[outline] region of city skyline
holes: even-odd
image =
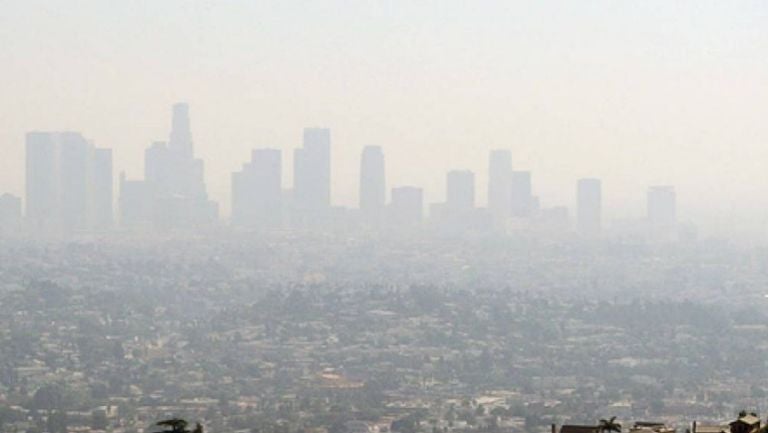
[[[195,109],[195,151],[205,162],[209,194],[229,215],[230,175],[249,159],[252,148],[269,147],[282,149],[284,187],[291,184],[290,152],[300,144],[303,127],[320,126],[334,130],[334,202],[349,206],[357,202],[358,153],[363,146],[378,145],[386,149],[391,185],[421,185],[426,203],[441,200],[445,191],[442,173],[461,167],[477,173],[478,203],[485,203],[487,151],[499,148],[512,149],[514,169],[536,173],[535,184],[543,206],[574,206],[572,180],[584,177],[602,178],[606,221],[643,215],[647,185],[676,185],[681,216],[725,230],[752,222],[763,231],[768,200],[766,107],[768,66],[763,55],[768,46],[763,29],[768,9],[762,1],[733,4],[653,1],[621,6],[598,0],[579,5],[553,1],[529,3],[487,2],[478,7],[456,2],[362,2],[352,5],[335,2],[309,6],[294,2],[247,2],[239,0],[216,6],[200,1],[141,2],[108,6],[91,0],[65,6],[40,2],[9,2],[1,18],[4,36],[15,41],[0,47],[5,79],[0,85],[1,150],[0,188],[20,196],[24,188],[22,141],[26,130],[80,130],[99,146],[113,148],[115,170],[136,179],[142,172],[142,151],[153,140],[167,135],[166,106],[184,99]]]
[[[283,188],[282,155],[281,149],[253,148],[250,161],[244,162],[240,170],[231,172],[232,214],[221,216],[217,202],[209,200],[205,178],[205,161],[195,156],[190,108],[187,103],[174,103],[171,108],[169,141],[154,141],[144,152],[145,164],[143,178],[131,179],[123,172],[118,175],[117,200],[113,198],[115,176],[111,149],[97,147],[77,132],[28,132],[26,139],[26,189],[24,218],[29,229],[43,233],[60,231],[105,230],[115,227],[195,228],[222,221],[241,227],[274,229],[287,227],[300,228],[326,228],[352,223],[335,209],[345,208],[332,201],[332,132],[329,128],[304,127],[302,145],[293,150],[293,180],[290,188]],[[476,174],[473,170],[455,169],[445,172],[445,200],[427,203],[429,219],[440,232],[458,234],[491,228],[504,233],[526,221],[529,230],[539,223],[558,233],[571,230],[567,206],[543,207],[534,187],[533,173],[513,169],[511,150],[495,149],[489,152],[487,201],[485,207],[478,204]],[[391,186],[387,184],[385,151],[379,146],[366,146],[361,150],[358,183],[359,199],[354,223],[374,228],[397,227],[399,221],[408,226],[422,219],[425,211],[422,187],[412,185]],[[572,228],[580,235],[595,239],[602,233],[602,180],[595,178],[576,179],[576,201]],[[654,237],[672,240],[677,239],[677,198],[674,186],[652,185],[647,190],[645,220]],[[14,196],[8,196],[4,202],[3,214],[13,215],[17,206]]]
[[[0,433],[767,433],[768,377],[760,374],[768,349],[768,225],[768,1],[617,0],[224,0],[0,0],[0,313]]]
[[[488,207],[489,203],[488,198],[493,195],[490,178],[498,173],[493,174],[495,161],[493,161],[494,156],[508,160],[509,166],[509,172],[500,176],[510,178],[513,185],[516,179],[523,182],[522,189],[531,191],[524,191],[523,194],[530,194],[532,199],[539,200],[543,198],[550,207],[564,206],[570,208],[575,212],[578,207],[578,194],[574,194],[564,201],[557,201],[545,196],[534,193],[536,189],[548,190],[540,186],[540,179],[548,177],[546,173],[538,173],[534,174],[525,170],[515,170],[519,166],[511,163],[514,159],[514,153],[512,148],[494,148],[488,150],[485,167],[464,169],[478,176],[473,189],[475,207]],[[301,155],[303,148],[300,143],[293,147],[280,146],[272,147],[252,147],[251,153],[269,149],[274,150],[282,154],[288,151],[289,158],[279,158],[281,175],[280,187],[284,190],[293,190],[296,181],[296,171],[297,155]],[[356,197],[352,200],[339,200],[335,191],[336,182],[330,181],[331,189],[322,195],[329,195],[327,200],[331,206],[340,206],[350,208],[359,208],[360,198],[359,178],[361,171],[356,171],[355,192]],[[173,147],[186,146],[181,152],[187,154],[192,155],[191,137],[186,138],[190,144],[178,145],[179,135],[174,118],[172,120],[170,136],[170,141],[166,142],[149,140],[150,145],[143,149],[151,154],[153,150],[166,145]],[[144,162],[142,170],[136,176],[128,175],[128,171],[117,168],[122,165],[120,159],[114,159],[113,193],[115,206],[119,199],[119,175],[125,173],[128,180],[141,177],[141,173],[147,174],[147,170],[152,171],[151,164],[146,161],[148,156],[144,155]],[[232,186],[230,183],[224,197],[217,196],[214,201],[220,205],[228,205],[218,214],[228,219],[232,217]],[[646,211],[645,200],[642,204],[642,208],[630,214],[618,214],[613,212],[616,208],[615,204],[606,208],[606,214],[615,219],[633,219],[642,218]],[[424,199],[426,204],[442,202],[440,196],[444,197],[448,192],[447,183],[443,182],[440,193],[433,190],[429,197]],[[389,203],[390,190],[394,187],[413,185],[388,182],[385,191],[386,203]],[[364,153],[366,149],[375,148],[382,152],[382,157],[386,152],[386,146],[360,145],[359,153]],[[213,176],[205,171],[201,166],[198,170],[202,171],[202,180],[206,185],[210,183]],[[644,195],[649,185],[644,185],[636,197],[625,197],[629,203]],[[331,134],[330,128],[313,127],[304,127],[302,131],[326,131]],[[81,134],[80,131],[67,131],[50,132],[54,134]],[[0,189],[0,191],[18,196],[26,195],[16,193],[11,189]],[[523,211],[511,209],[512,214],[523,215],[528,211]],[[187,103],[177,103],[171,105],[175,107],[181,106],[188,107]],[[88,139],[89,146],[96,146],[97,141]],[[459,170],[455,168],[448,168],[444,174]],[[568,185],[559,185],[558,189],[568,190]],[[194,160],[199,164],[204,165],[204,160],[198,158]],[[331,169],[330,174],[332,178],[339,176]],[[186,129],[190,128],[188,118],[184,124]],[[514,209],[514,204],[510,203],[502,206],[510,206]],[[238,169],[233,169],[229,174],[235,173]],[[219,178],[212,183],[220,183]],[[418,185],[420,189],[425,189],[423,185]],[[28,133],[37,133],[38,129]],[[245,164],[249,161],[245,160],[240,163]],[[173,145],[175,136],[177,143]],[[560,192],[554,196],[561,196]],[[113,212],[118,213],[116,207]],[[189,132],[180,134],[183,136]],[[351,158],[348,154],[345,158]],[[424,210],[428,215],[428,209]],[[111,153],[113,149],[108,149]],[[512,191],[513,196],[516,191]]]
[[[503,177],[508,177],[513,180],[515,175],[532,177],[530,171],[513,170],[512,161],[514,157],[513,152],[511,148],[495,148],[489,150],[488,154],[491,158],[484,167],[470,168],[465,169],[449,168],[445,171],[445,174],[456,171],[468,171],[479,176],[474,186],[473,190],[476,197],[471,200],[479,207],[487,207],[489,202],[488,198],[495,193],[487,188],[491,188],[489,178],[493,176],[494,155],[506,158],[506,162],[509,166],[509,172],[501,175]],[[146,153],[151,155],[153,151],[164,152],[163,147],[176,148],[180,150],[179,146],[185,146],[186,148],[180,151],[186,154],[192,155],[192,151],[191,138],[187,138],[191,143],[182,145],[175,143],[173,138],[179,135],[175,127],[174,129],[175,121],[173,121],[170,135],[171,141],[164,141],[148,140],[149,145],[142,148],[143,152],[139,152],[144,156],[142,169],[138,173],[117,168],[114,170],[115,176],[115,181],[114,192],[117,197],[119,190],[119,183],[117,182],[120,173],[125,173],[128,179],[141,177],[143,172],[145,176],[147,171],[153,172],[152,163],[148,161]],[[258,152],[269,149],[281,153],[287,150],[289,154],[289,158],[280,158],[280,169],[282,172],[280,186],[284,189],[292,189],[297,181],[295,176],[297,153],[300,155],[303,148],[300,143],[292,148],[288,145],[273,147],[254,147],[250,149],[251,157],[253,157],[253,152]],[[338,200],[333,193],[335,188],[331,188],[330,195],[327,200],[323,198],[323,201],[327,201],[334,206],[341,206],[353,208],[358,208],[360,201],[360,190],[356,188],[356,197],[352,200]],[[377,149],[383,155],[386,150],[386,146],[370,145],[361,145],[359,151],[362,153],[369,149]],[[429,202],[440,202],[440,196],[444,197],[447,192],[447,184],[443,183],[442,193],[434,192]],[[330,134],[330,128],[325,128],[314,126],[302,128],[303,132],[310,131],[328,131]],[[550,203],[553,205],[562,205],[573,207],[577,206],[577,199],[575,195],[571,201],[564,203]],[[65,134],[75,134],[80,135],[81,131],[71,130],[53,132],[44,132],[42,133]],[[204,183],[208,184],[213,176],[204,171],[202,167],[198,170],[203,170]],[[220,203],[231,203],[231,191],[228,190],[226,195],[228,198],[224,200],[216,200]],[[175,107],[182,106],[188,107],[187,103],[177,103],[171,104]],[[389,182],[390,188],[387,188],[386,196],[389,197],[389,189],[393,186],[399,186]],[[4,192],[14,193],[14,195],[23,195],[6,188]],[[88,141],[93,147],[98,141],[89,139]],[[116,158],[115,162],[117,167],[121,166],[120,160]],[[229,211],[221,215],[231,216],[231,205]],[[199,164],[204,164],[204,160],[200,159],[196,159]],[[186,120],[186,128],[190,129],[189,120]],[[531,178],[522,182],[526,182],[535,183]],[[37,133],[41,129],[37,129],[27,133]],[[358,183],[361,171],[357,171]],[[523,188],[533,188],[531,184]],[[240,163],[245,164],[249,161],[245,160]],[[230,172],[230,174],[238,171],[235,169]],[[332,181],[330,185],[335,185]],[[149,160],[153,159],[150,155]],[[516,164],[513,168],[517,168]],[[442,179],[439,175],[438,178]]]

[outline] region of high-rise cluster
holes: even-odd
[[[381,147],[377,146],[368,146],[363,149],[361,160],[359,186],[359,205],[360,211],[364,218],[367,222],[376,225],[381,225],[386,202],[386,181],[384,155]]]
[[[283,154],[280,149],[254,149],[249,160],[231,176],[231,226],[249,230],[355,228],[366,230],[406,230],[423,229],[437,233],[456,235],[477,232],[539,231],[549,233],[575,233],[584,238],[599,238],[603,232],[603,193],[601,180],[596,178],[578,179],[575,191],[575,226],[571,225],[567,206],[542,207],[534,192],[531,172],[513,169],[512,152],[506,149],[491,150],[488,161],[487,207],[478,206],[476,174],[469,170],[449,170],[445,177],[445,201],[430,204],[427,225],[424,216],[424,191],[417,186],[397,186],[388,191],[384,149],[379,146],[364,146],[359,167],[359,205],[357,210],[348,210],[332,204],[331,130],[325,128],[304,128],[302,145],[292,153],[293,177],[291,188],[283,188]],[[105,230],[113,225],[113,175],[111,150],[96,147],[77,132],[29,132],[26,138],[26,201],[23,221],[21,199],[7,194],[0,196],[0,235],[24,227],[35,233],[64,233]],[[117,223],[123,228],[172,230],[201,228],[219,221],[218,205],[209,199],[204,180],[204,162],[195,157],[188,104],[173,104],[169,139],[165,142],[154,142],[144,152],[144,176],[140,179],[128,179],[124,173],[120,174]],[[676,236],[676,194],[672,186],[655,186],[648,189],[646,226],[652,238],[668,240]]]
[[[37,233],[57,233],[63,231],[78,231],[109,228],[113,220],[112,209],[113,193],[112,153],[110,149],[96,148],[80,134],[75,132],[29,132],[26,137],[26,219],[29,227]]]
[[[183,103],[173,105],[171,133],[168,142],[154,142],[145,152],[145,171],[143,180],[130,180],[122,173],[120,179],[120,197],[119,204],[121,224],[125,226],[140,226],[149,225],[162,228],[194,227],[215,222],[218,218],[218,204],[208,199],[204,178],[204,165],[202,160],[194,157],[188,105]]]

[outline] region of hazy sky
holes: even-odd
[[[205,159],[210,194],[228,209],[230,173],[248,159],[251,147],[283,148],[286,187],[291,184],[292,149],[299,146],[303,126],[327,126],[333,130],[334,202],[356,204],[360,150],[369,143],[384,146],[389,186],[413,184],[425,187],[428,202],[443,199],[445,171],[456,167],[477,172],[479,201],[484,204],[488,149],[511,148],[514,167],[533,171],[534,187],[544,205],[573,205],[577,177],[602,177],[607,217],[641,216],[646,185],[676,184],[683,216],[747,214],[765,218],[768,201],[768,7],[767,1],[646,0],[640,1],[293,1],[219,0],[77,1],[0,0],[0,191],[23,192],[23,134],[29,130],[79,130],[101,147],[113,147],[116,168],[136,178],[143,173],[143,150],[151,141],[167,139],[172,102],[189,101],[197,155]]]

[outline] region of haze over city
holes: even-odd
[[[168,134],[168,106],[181,100],[190,103],[196,154],[206,162],[205,178],[212,198],[220,203],[223,217],[230,214],[230,174],[248,160],[251,148],[268,147],[283,149],[283,186],[289,189],[292,169],[290,152],[300,146],[303,127],[324,126],[332,129],[333,204],[355,206],[360,153],[364,145],[381,145],[387,156],[387,184],[423,186],[426,204],[443,200],[445,171],[466,168],[477,174],[478,204],[485,205],[488,150],[509,148],[514,169],[532,171],[534,187],[544,206],[575,206],[575,179],[592,176],[602,179],[606,219],[642,218],[647,185],[666,184],[677,186],[680,217],[716,234],[740,231],[733,223],[762,234],[768,200],[766,103],[768,96],[765,23],[768,10],[763,2],[647,2],[619,5],[613,2],[484,2],[479,5],[462,2],[226,2],[137,2],[114,4],[93,1],[59,2],[6,2],[0,20],[5,43],[0,49],[3,67],[0,144],[4,153],[0,175],[1,190],[23,195],[24,133],[36,130],[75,130],[99,146],[114,148],[114,171],[140,177],[143,171],[143,149]]]
[[[0,433],[768,433],[768,74],[768,3],[764,1],[512,1],[0,0]]]

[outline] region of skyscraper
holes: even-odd
[[[26,174],[26,219],[32,229],[37,232],[59,229],[59,162],[58,147],[54,133],[43,132],[31,132],[26,134]]]
[[[330,208],[330,179],[331,175],[330,152],[331,145],[330,130],[325,128],[305,128],[303,134],[303,147],[294,151],[294,159],[293,203],[297,218],[304,223],[313,221],[317,221],[317,217],[326,217]]]
[[[170,150],[185,159],[192,159],[194,156],[194,152],[192,140],[191,129],[188,104],[184,103],[177,103],[172,106],[172,120],[171,129],[168,146]]]
[[[446,194],[445,211],[451,213],[466,213],[472,211],[475,206],[475,178],[474,173],[468,170],[452,170],[447,173],[446,180]]]
[[[263,227],[276,227],[282,222],[282,164],[281,151],[276,149],[257,149],[252,151],[251,161],[243,165],[242,170],[232,174],[232,221],[235,225]]]
[[[111,218],[112,196],[112,182],[111,151],[107,149],[97,149],[77,132],[30,132],[26,136],[27,221],[37,233],[49,233],[61,230],[72,231],[91,229]]]
[[[511,152],[508,150],[492,150],[489,157],[488,201],[488,209],[495,222],[498,223],[503,221],[511,215],[511,179],[512,175]]]
[[[59,154],[60,198],[60,214],[62,227],[68,230],[82,230],[88,227],[89,217],[89,174],[91,153],[90,145],[79,133],[69,132],[58,133]]]
[[[417,225],[422,221],[423,215],[423,189],[411,186],[404,186],[391,189],[390,215],[389,222],[393,225],[400,227]]]
[[[601,227],[601,214],[602,210],[601,187],[601,180],[592,178],[586,178],[577,180],[577,228],[579,232],[585,235],[593,236],[599,234]]]
[[[92,150],[90,177],[90,197],[91,201],[90,210],[90,225],[94,228],[103,229],[111,227],[113,223],[113,208],[114,204],[113,197],[114,178],[113,174],[112,149],[99,149],[97,148]]]
[[[166,228],[181,228],[212,223],[218,218],[218,205],[209,199],[204,180],[204,166],[203,161],[194,157],[188,104],[179,103],[172,106],[171,130],[168,143],[154,142],[145,152],[145,176],[146,188],[140,187],[132,181],[125,181],[125,190],[134,194],[143,189],[150,197],[140,200],[136,196],[132,199],[121,200],[121,214],[127,215],[138,215],[149,214],[157,227]],[[132,202],[141,208],[133,210],[122,207],[131,205]]]
[[[366,146],[363,150],[361,159],[360,172],[360,177],[359,206],[364,218],[370,223],[379,222],[385,205],[386,195],[385,165],[383,152],[380,146]]]
[[[154,194],[161,195],[172,194],[174,190],[172,178],[174,177],[174,172],[171,160],[171,151],[165,142],[153,142],[144,152],[144,180],[153,186]]]
[[[511,214],[516,217],[528,217],[531,215],[533,204],[531,173],[527,171],[512,171],[510,185],[510,200]]]

